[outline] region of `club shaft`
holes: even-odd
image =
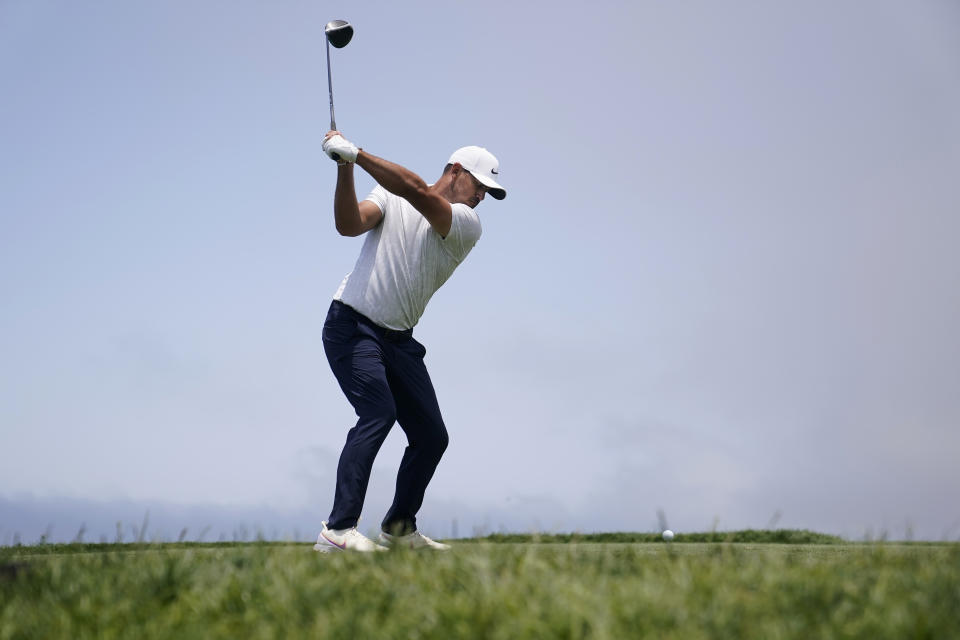
[[[334,111],[334,105],[332,89],[332,78],[330,60],[330,54],[329,50],[330,46],[329,39],[325,38],[326,42],[326,51],[328,79],[328,83],[330,111],[330,130],[336,130],[336,127]]]

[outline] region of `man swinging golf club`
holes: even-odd
[[[433,541],[417,530],[416,518],[429,483],[449,440],[430,377],[424,364],[425,349],[411,334],[432,295],[464,260],[481,235],[481,223],[474,210],[487,193],[500,200],[507,194],[498,182],[499,161],[485,149],[471,145],[454,151],[437,182],[429,186],[412,171],[357,148],[334,129],[326,134],[323,151],[338,163],[334,208],[336,230],[343,236],[367,235],[353,271],[346,276],[334,296],[323,329],[322,338],[327,359],[340,386],[359,418],[349,432],[339,460],[333,509],[314,546],[317,551],[347,550],[376,551],[395,545],[413,548],[449,549],[448,545]],[[378,545],[356,529],[374,459],[394,422],[398,422],[409,440],[398,471],[394,500],[382,522]],[[357,202],[354,184],[354,165],[360,166],[379,183],[365,200]]]

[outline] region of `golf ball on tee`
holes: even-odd
[[[668,541],[672,541],[674,537],[674,533],[670,530],[668,529],[663,531],[662,536],[663,540]]]

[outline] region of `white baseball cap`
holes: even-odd
[[[448,164],[458,163],[467,170],[480,182],[488,188],[488,193],[494,198],[500,200],[504,199],[506,195],[505,189],[496,181],[499,171],[499,163],[496,157],[484,148],[477,146],[465,146],[455,151],[449,159]]]

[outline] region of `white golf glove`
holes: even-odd
[[[352,163],[356,161],[358,153],[360,149],[355,145],[347,140],[341,135],[337,134],[332,136],[324,141],[322,147],[324,152],[331,158],[340,162],[348,162]]]

